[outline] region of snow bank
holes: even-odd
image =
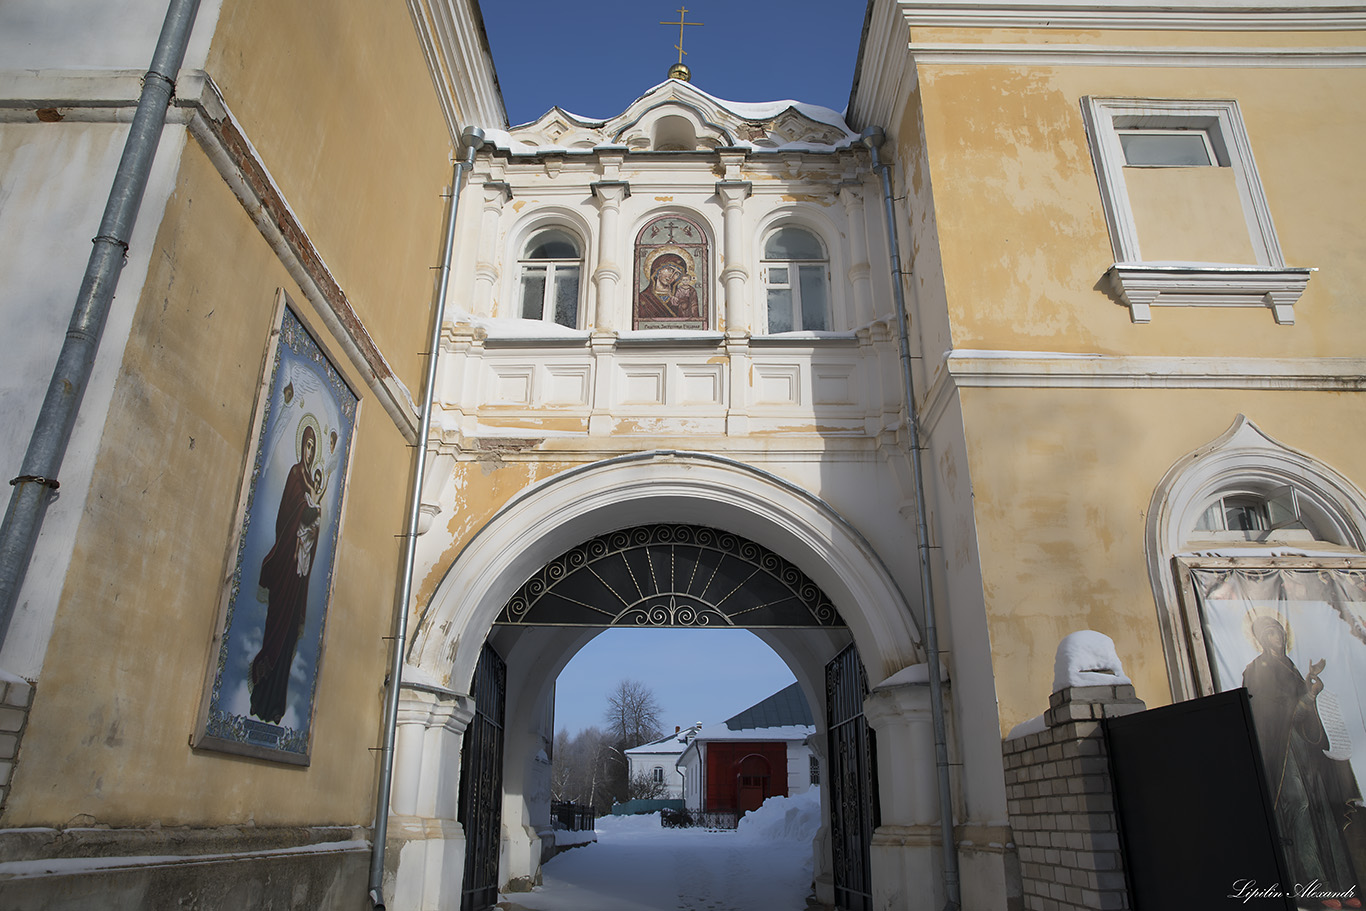
[[[804,793],[793,797],[770,797],[757,809],[745,814],[739,822],[738,833],[741,840],[748,842],[812,842],[820,825],[820,789],[813,787]]]
[[[663,828],[659,815],[602,818],[597,821],[598,844],[558,854],[542,866],[544,883],[530,892],[507,896],[513,906],[541,911],[677,911],[682,908],[790,910],[805,908],[812,881],[814,820],[804,841],[796,840],[801,816],[818,813],[819,795],[815,792],[792,799],[772,799],[745,818],[740,833],[711,831],[701,828]],[[788,810],[799,809],[789,827]]]
[[[554,829],[554,840],[557,847],[564,848],[593,843],[597,841],[596,831],[591,830],[585,831],[573,831],[566,829]]]
[[[1040,714],[1026,721],[1016,725],[1012,728],[1005,739],[1010,740],[1021,738],[1034,733],[1038,733],[1046,730],[1047,726],[1044,714]]]
[[[661,813],[655,813],[624,816],[615,816],[609,815],[598,817],[595,823],[595,830],[599,836],[610,835],[615,839],[637,837],[662,830]]]
[[[1060,641],[1055,657],[1053,693],[1069,687],[1126,685],[1133,683],[1124,673],[1112,639],[1104,634],[1089,629],[1068,634]]]

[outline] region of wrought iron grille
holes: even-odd
[[[875,738],[863,715],[863,704],[868,692],[867,680],[855,647],[851,644],[826,666],[827,711],[832,861],[836,906],[847,911],[872,911],[870,847],[873,831],[879,823],[878,809]]]
[[[741,815],[739,811],[734,809],[705,810],[695,809],[666,809],[661,812],[661,825],[665,827],[679,828],[696,827],[716,831],[738,829],[738,823]]]
[[[504,712],[506,697],[506,665],[494,650],[485,643],[474,675],[473,690],[475,713],[466,730],[462,745],[460,790],[458,816],[466,837],[466,854],[460,911],[484,911],[498,902],[499,855],[501,824]]]
[[[703,526],[662,524],[621,529],[589,540],[551,560],[515,593],[499,616],[497,623],[569,626],[794,628],[799,627],[843,627],[843,622],[822,589],[793,564],[759,544],[730,533]]]
[[[558,823],[558,827],[571,831],[591,831],[595,828],[596,814],[595,810],[591,807],[569,802],[553,802],[551,806],[551,814],[554,820]]]

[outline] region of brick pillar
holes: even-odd
[[[1020,862],[1024,908],[1028,911],[1126,911],[1130,908],[1119,841],[1117,817],[1101,720],[1146,710],[1131,685],[1070,687],[1052,694],[1044,731],[1005,741],[1003,748],[1009,817]]]
[[[22,679],[0,675],[0,811],[3,811],[10,793],[14,771],[17,764],[20,744],[27,724],[34,694],[34,686]]]

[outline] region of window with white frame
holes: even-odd
[[[766,296],[766,327],[768,333],[821,330],[829,329],[829,282],[828,257],[819,239],[808,230],[794,226],[784,226],[773,231],[765,240],[762,267]]]
[[[1189,533],[1191,539],[1202,539],[1293,542],[1298,541],[1321,541],[1333,544],[1343,543],[1332,529],[1331,523],[1323,522],[1318,515],[1322,510],[1306,493],[1292,485],[1271,486],[1264,484],[1235,484],[1219,491],[1202,510]]]
[[[664,770],[660,765],[653,768],[652,773],[654,782],[659,783],[664,783]]]
[[[1235,101],[1083,98],[1083,111],[1115,259],[1109,274],[1116,293],[1130,309],[1133,322],[1150,322],[1152,306],[1253,306],[1270,308],[1277,323],[1294,322],[1294,304],[1303,293],[1311,270],[1285,264],[1239,108]]]
[[[536,232],[529,240],[519,264],[519,316],[524,319],[549,321],[572,329],[578,326],[582,256],[580,244],[574,236],[563,228],[553,227]]]

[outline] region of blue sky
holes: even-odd
[[[792,683],[796,678],[775,653],[748,631],[725,629],[693,630],[654,630],[614,629],[602,633],[579,652],[559,676],[556,694],[556,727],[574,733],[591,725],[602,726],[607,696],[621,679],[635,679],[651,687],[662,709],[661,722],[666,731],[700,721],[707,724],[723,721]]]
[[[666,78],[668,67],[677,61],[678,26],[659,25],[661,21],[677,21],[679,6],[687,6],[686,20],[704,23],[701,27],[685,27],[684,47],[695,85],[714,96],[741,103],[792,99],[843,110],[848,102],[866,6],[863,0],[604,0],[520,0],[481,0],[481,8],[511,125],[534,120],[554,105],[587,118],[607,119],[621,112],[631,101]]]
[[[520,0],[481,0],[481,8],[511,125],[532,121],[554,106],[589,119],[607,119],[621,112],[637,97],[667,78],[668,67],[677,61],[678,27],[658,24],[679,19],[678,7],[687,5],[686,21],[704,24],[685,27],[684,47],[695,85],[716,97],[741,103],[791,99],[843,110],[848,102],[866,8],[864,0],[577,0]],[[653,689],[661,705],[663,726],[720,722],[790,684],[795,678],[775,653],[748,632],[724,630],[612,630],[596,638],[573,659],[557,682],[556,726],[573,732],[601,722],[608,694],[621,678],[637,679]]]

